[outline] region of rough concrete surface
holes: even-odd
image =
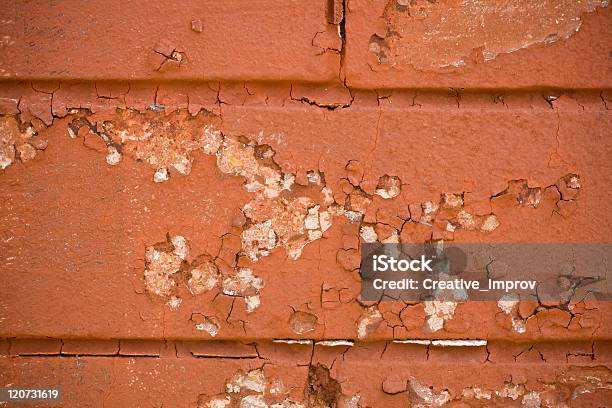
[[[143,2],[11,1],[0,8],[0,387],[62,387],[62,403],[36,406],[101,407],[297,408],[302,407],[604,407],[612,405],[612,304],[575,290],[563,302],[513,300],[485,301],[366,302],[360,298],[361,243],[611,243],[612,130],[612,15],[607,1],[495,1],[375,0]]]

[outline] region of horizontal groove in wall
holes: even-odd
[[[540,354],[545,354],[553,350],[558,353],[561,349],[566,353],[566,357],[588,357],[593,361],[611,358],[605,351],[612,348],[612,340],[595,341],[559,341],[527,342],[491,341],[476,339],[403,339],[362,343],[351,340],[339,339],[322,341],[314,339],[277,339],[253,342],[243,341],[189,340],[185,341],[157,339],[151,340],[117,339],[64,339],[42,338],[2,338],[0,342],[0,356],[17,357],[74,357],[79,356],[113,358],[118,357],[155,358],[250,359],[269,359],[260,349],[275,350],[274,355],[283,355],[285,351],[290,356],[300,350],[310,353],[313,348],[345,351],[353,348],[380,349],[384,352],[390,347],[404,348],[413,352],[421,352],[426,354],[428,359],[431,352],[437,350],[446,353],[462,355],[483,353],[489,355],[492,350],[504,350],[510,348],[521,350],[518,355],[537,349],[541,349]],[[603,351],[596,353],[596,348]]]

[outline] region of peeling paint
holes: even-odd
[[[375,54],[378,63],[391,66],[409,65],[418,70],[439,71],[446,69],[460,69],[472,63],[474,53],[479,52],[481,61],[490,61],[502,55],[541,44],[547,45],[570,38],[581,29],[583,14],[594,12],[598,7],[608,7],[608,0],[591,0],[578,2],[566,0],[560,1],[549,0],[535,3],[526,2],[502,3],[492,1],[446,2],[389,0],[383,15],[386,23],[386,33],[382,36],[375,34],[370,38],[369,51]]]
[[[47,147],[47,140],[39,135],[37,131],[30,125],[18,123],[15,117],[8,116],[6,117],[0,117],[0,170],[5,169],[12,164],[18,159],[24,163],[32,160],[42,151]]]
[[[396,197],[400,194],[401,190],[401,180],[396,176],[391,176],[385,175],[379,179],[379,182],[376,188],[375,194],[376,194],[383,198],[387,199],[391,199]]]
[[[357,326],[357,335],[359,339],[366,339],[371,333],[377,329],[379,325],[383,322],[383,316],[377,308],[373,306],[368,308],[364,310],[358,321]]]
[[[425,313],[427,317],[425,323],[425,328],[430,332],[435,332],[441,330],[444,326],[444,322],[451,319],[454,315],[457,304],[456,302],[448,301],[442,301],[434,300],[432,301],[425,301]]]
[[[318,320],[317,316],[313,314],[305,312],[299,311],[294,311],[291,316],[289,320],[289,325],[292,331],[297,334],[303,334],[315,330]]]
[[[171,246],[163,248],[164,243],[154,246],[148,247],[145,254],[146,266],[144,273],[145,281],[145,287],[148,292],[161,297],[168,297],[174,292],[177,285],[174,275],[178,272],[181,267],[183,260],[176,252],[175,248]]]
[[[245,373],[240,371],[233,376],[226,384],[226,392],[236,394],[240,393],[244,390],[252,391],[258,393],[263,393],[266,389],[266,377],[261,369],[254,369],[256,370],[251,370]]]
[[[225,276],[222,282],[222,292],[227,295],[232,296],[254,296],[258,294],[260,289],[264,288],[264,280],[254,275],[251,269],[247,268],[239,268],[236,274]]]
[[[438,393],[433,392],[432,388],[421,384],[415,377],[410,377],[408,381],[410,397],[412,402],[411,406],[416,407],[439,407],[444,405],[451,400],[450,394],[448,391],[444,390]]]
[[[203,321],[195,325],[196,330],[200,331],[204,331],[208,333],[211,337],[215,337],[219,333],[220,327],[218,320],[214,317],[204,317]]]
[[[203,403],[203,407],[212,408],[229,406],[233,401],[237,401],[240,408],[298,408],[313,407],[320,408],[336,406],[340,393],[339,384],[329,376],[329,372],[324,366],[319,365],[309,367],[308,384],[304,386],[304,403],[288,398],[288,391],[280,378],[267,378],[263,370],[259,368],[246,371],[239,370],[230,378],[226,381],[225,390],[226,395],[222,397],[217,396]],[[349,407],[358,408],[357,404]],[[349,408],[348,404],[344,407]]]

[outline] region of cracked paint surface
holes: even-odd
[[[611,307],[587,286],[604,274],[574,257],[559,263],[557,274],[528,299],[510,295],[494,301],[468,301],[464,290],[435,290],[423,301],[364,300],[359,293],[362,244],[424,244],[439,255],[454,244],[569,243],[602,244],[610,241],[611,142],[610,9],[606,0],[519,1],[343,0],[172,3],[165,1],[143,7],[111,1],[83,3],[77,8],[62,0],[42,4],[10,3],[0,9],[0,340],[0,383],[38,387],[42,378],[61,387],[65,406],[129,406],[221,408],[518,407],[608,406],[611,399]],[[485,256],[474,261],[493,279],[513,275],[512,266]]]
[[[347,164],[348,188],[343,207],[337,204],[332,191],[325,185],[324,174],[313,170],[306,172],[307,185],[296,187],[305,192],[310,189],[308,196],[291,195],[296,176],[283,171],[274,160],[275,152],[270,146],[257,144],[248,140],[238,140],[225,136],[211,124],[189,125],[192,118],[171,113],[170,120],[148,119],[132,111],[121,111],[119,121],[103,121],[101,131],[85,117],[74,118],[69,125],[69,135],[76,138],[84,127],[89,134],[96,135],[110,148],[115,146],[137,161],[143,161],[158,168],[153,181],[158,182],[157,175],[160,169],[166,170],[170,166],[187,176],[193,160],[189,153],[196,150],[215,156],[218,169],[223,173],[242,177],[246,191],[256,197],[242,207],[241,250],[235,253],[235,258],[245,257],[254,262],[269,255],[277,247],[284,247],[289,259],[297,260],[306,245],[323,237],[323,233],[331,227],[333,217],[344,214],[349,222],[360,224],[359,236],[363,242],[402,242],[404,231],[419,224],[434,229],[429,239],[452,241],[454,233],[459,229],[491,233],[501,224],[496,214],[474,215],[465,210],[464,193],[441,193],[438,201],[428,201],[414,207],[417,211],[395,228],[385,223],[365,224],[372,196],[360,188],[359,167],[354,161]],[[168,299],[168,306],[175,311],[182,303],[177,291],[180,280],[184,281],[193,296],[218,287],[224,295],[244,298],[246,313],[251,313],[261,306],[260,290],[265,286],[261,279],[254,277],[250,269],[235,267],[233,274],[220,275],[219,268],[210,257],[202,256],[192,264],[185,265],[189,252],[186,238],[174,235],[168,242],[156,246],[170,245],[166,252],[149,247],[146,254],[145,287],[148,292]],[[511,180],[506,189],[494,195],[490,199],[506,198],[513,199],[518,207],[538,208],[544,190],[558,193],[558,202],[574,202],[581,187],[579,175],[571,173],[546,188],[530,187],[526,180]],[[445,300],[425,301],[423,330],[435,333],[444,327],[444,322],[453,318],[457,302]],[[377,309],[366,309],[356,326],[357,338],[364,339],[384,321]],[[387,201],[396,198],[401,192],[400,177],[383,175],[379,179],[374,193]],[[215,337],[220,328],[217,317],[214,322],[205,316],[205,320],[195,325]],[[360,264],[349,259],[358,255],[340,251],[337,259],[346,269],[355,270]],[[290,323],[292,331],[298,335],[312,330],[313,323],[304,324]],[[525,333],[524,321],[514,316],[512,326],[517,333]],[[188,277],[179,279],[181,268],[187,268]],[[174,125],[186,119],[188,125]],[[440,232],[436,233],[435,225],[441,225]]]
[[[86,115],[79,115],[73,119],[68,128],[68,134],[73,138],[79,137],[98,136],[107,147],[107,153],[106,160],[109,165],[116,165],[120,162],[122,155],[127,155],[138,161],[144,162],[156,169],[153,178],[155,182],[167,181],[172,173],[183,175],[188,175],[191,171],[193,159],[192,155],[195,150],[207,151],[211,148],[209,144],[215,137],[215,129],[210,125],[202,127],[201,123],[189,115],[179,113],[170,115],[170,118],[164,118],[157,115],[150,115],[148,121],[141,113],[129,110],[118,110],[118,115],[111,120],[93,123],[89,122]]]
[[[37,370],[80,375],[88,369],[92,378],[113,378],[112,387],[135,386],[136,405],[173,405],[163,390],[185,383],[184,406],[244,407],[499,406],[589,406],[606,399],[610,389],[607,330],[610,324],[606,304],[587,298],[579,289],[581,276],[566,272],[557,280],[562,300],[502,298],[497,302],[469,302],[461,291],[438,291],[425,302],[368,302],[359,296],[360,244],[365,243],[427,243],[442,251],[446,243],[548,240],[561,243],[569,236],[592,243],[605,238],[607,177],[601,164],[609,148],[605,138],[609,100],[605,92],[480,92],[363,91],[339,83],[328,87],[306,84],[215,83],[194,91],[163,83],[149,88],[136,82],[114,87],[98,82],[89,98],[62,83],[29,85],[22,95],[0,96],[3,167],[0,171],[3,231],[0,237],[8,279],[2,302],[0,350],[11,363],[1,376],[11,383],[24,358]],[[42,281],[70,285],[72,295],[57,305],[79,304],[79,315],[90,315],[92,339],[81,339],[80,319],[70,307],[34,328],[26,316],[42,312],[30,299],[55,298]],[[173,42],[160,71],[184,70],[194,63],[189,50]],[[338,56],[344,48],[324,33],[313,36],[313,47]],[[491,263],[486,270],[493,277],[509,273],[502,263]],[[195,35],[205,34],[207,21],[190,28]],[[109,391],[104,405],[121,405],[115,397]],[[450,366],[463,374],[441,378]],[[121,321],[121,327],[113,329],[106,321]],[[82,299],[97,298],[95,309]],[[172,53],[186,53],[180,62]],[[50,314],[56,305],[43,304]]]
[[[359,396],[342,397],[340,389],[340,385],[330,376],[329,369],[321,364],[308,366],[307,382],[303,387],[302,395],[296,398],[297,393],[294,386],[287,387],[280,378],[267,378],[263,369],[259,368],[250,370],[246,372],[239,370],[230,378],[226,381],[225,396],[219,394],[207,401],[201,400],[198,406],[209,408],[215,407],[236,406],[247,408],[301,408],[306,407],[323,408],[341,406],[348,408],[358,408]]]
[[[163,181],[162,185],[180,182],[181,178],[194,178],[192,167],[213,164],[215,173],[235,179],[249,199],[236,203],[237,212],[230,221],[236,229],[222,238],[229,245],[221,259],[213,250],[189,253],[189,241],[194,236],[190,230],[183,229],[160,244],[146,242],[145,291],[162,299],[170,311],[177,312],[185,309],[185,299],[218,294],[230,298],[229,312],[222,307],[196,311],[186,318],[194,328],[215,336],[224,330],[224,319],[237,327],[244,326],[247,316],[233,318],[235,297],[245,304],[241,309],[250,315],[265,306],[270,276],[263,279],[255,266],[271,257],[276,262],[278,252],[286,256],[288,264],[299,261],[303,252],[327,244],[319,242],[341,234],[343,242],[335,244],[336,264],[349,273],[359,268],[359,242],[434,242],[453,241],[458,234],[472,232],[484,236],[521,221],[497,212],[496,207],[536,211],[543,217],[547,210],[566,218],[575,210],[581,198],[584,181],[577,168],[554,181],[537,186],[527,179],[511,179],[474,202],[474,191],[444,192],[435,194],[427,201],[405,200],[405,194],[411,194],[411,178],[385,169],[367,176],[363,161],[351,160],[342,165],[342,174],[307,167],[299,172],[284,170],[287,165],[280,154],[287,149],[280,134],[273,139],[263,137],[267,132],[239,134],[225,129],[222,116],[205,110],[189,113],[185,111],[118,109],[96,113],[83,109],[67,109],[65,118],[67,129],[66,141],[73,140],[100,154],[101,164],[118,169],[134,164],[155,175],[150,182]],[[420,330],[422,334],[444,332],[448,322],[452,330],[457,330],[453,321],[457,311],[463,309],[462,299],[430,301],[420,308],[415,306],[379,311],[370,304],[362,304],[349,286],[324,284],[321,291],[321,307],[331,309],[343,305],[355,307],[352,336],[362,339],[376,338],[390,329],[400,339],[404,331]],[[316,335],[325,325],[324,315],[309,305],[305,308],[296,303],[285,319],[287,333]],[[520,317],[515,310],[509,311],[510,325],[492,310],[491,314],[503,328],[509,326],[518,334],[529,332],[526,322],[531,315]],[[161,181],[157,176],[160,170],[164,170]],[[557,103],[556,99],[550,103],[554,110]],[[313,106],[308,109],[329,109]]]
[[[179,235],[173,236],[167,235],[167,242],[162,242],[146,248],[145,259],[144,282],[146,292],[163,300],[167,300],[166,304],[171,310],[175,311],[180,308],[182,301],[179,292],[181,287],[186,287],[192,296],[197,296],[211,291],[231,297],[243,298],[246,312],[251,313],[260,306],[259,291],[266,285],[262,279],[254,275],[250,268],[237,268],[229,273],[221,274],[214,258],[207,254],[203,254],[195,257],[190,254],[188,239]],[[221,327],[219,319],[214,316],[204,316],[196,314],[189,319],[195,321],[195,330],[204,331],[214,337],[218,334]]]
[[[43,151],[47,147],[48,141],[44,138],[38,135],[38,132],[30,125],[23,125],[14,117],[6,116],[8,117],[0,117],[0,169],[4,169],[18,160],[24,163],[36,158],[38,152]]]
[[[144,162],[155,170],[154,182],[169,181],[171,172],[188,177],[197,152],[214,157],[217,169],[224,174],[241,177],[245,191],[255,196],[241,208],[240,232],[241,248],[233,253],[234,262],[244,257],[254,262],[271,255],[277,247],[283,247],[290,260],[298,260],[306,244],[319,240],[332,225],[334,218],[344,215],[349,224],[359,225],[357,238],[364,242],[410,242],[412,231],[420,226],[432,229],[424,240],[452,241],[455,233],[460,230],[490,233],[499,228],[500,220],[496,214],[479,209],[473,214],[466,209],[465,193],[441,193],[438,199],[408,206],[408,217],[389,222],[377,215],[372,219],[371,206],[376,196],[389,201],[396,200],[402,190],[402,181],[398,176],[380,175],[372,195],[362,188],[363,170],[359,162],[351,161],[345,166],[346,178],[342,187],[344,200],[327,187],[324,173],[317,170],[307,170],[305,180],[297,184],[295,174],[284,172],[275,160],[276,153],[271,146],[254,142],[248,138],[225,135],[213,124],[215,117],[207,114],[189,115],[179,112],[144,114],[131,110],[118,110],[117,115],[93,122],[89,120],[87,112],[76,110],[71,112],[68,134],[72,138],[83,138],[84,143],[105,145],[106,161],[109,166],[118,165],[124,154],[137,162]],[[252,313],[261,306],[260,290],[265,286],[262,279],[255,277],[250,269],[232,264],[230,272],[220,273],[220,267],[212,256],[204,254],[195,259],[189,256],[187,239],[175,235],[166,242],[148,248],[146,253],[145,290],[164,299],[171,310],[179,310],[183,300],[177,288],[185,285],[193,297],[211,291],[231,297],[242,297],[246,313]],[[488,201],[512,200],[515,206],[537,210],[545,193],[556,198],[555,211],[561,211],[560,204],[572,204],[578,199],[581,183],[579,174],[569,173],[548,187],[531,187],[525,179],[509,181],[504,190],[491,196]],[[401,326],[409,330],[421,318],[423,333],[438,332],[444,328],[444,323],[453,319],[460,297],[454,301],[436,300],[425,302],[423,310],[404,309]],[[355,328],[358,339],[367,339],[386,320],[378,310],[370,307],[365,309]],[[318,319],[316,315],[299,311],[294,313],[288,324],[294,334],[308,333],[315,329]],[[195,314],[195,330],[208,332],[213,337],[218,334],[222,324],[218,314]],[[359,267],[357,247],[347,247],[338,251],[337,260],[346,270],[355,270]],[[503,311],[512,316],[512,329],[518,333],[524,333],[526,320],[516,316],[513,309],[504,306]],[[387,322],[382,327],[391,326],[395,332],[397,325]]]
[[[460,68],[468,65],[476,52],[480,54],[479,58],[485,61],[493,60],[501,54],[506,54],[538,44],[550,44],[567,39],[580,30],[582,14],[593,12],[597,7],[608,7],[608,0],[593,0],[581,2],[559,1],[501,3],[493,1],[462,2],[458,1],[447,2],[398,0],[390,0],[385,9],[384,16],[387,26],[387,33],[382,37],[376,34],[371,37],[369,50],[375,54],[380,64],[397,65],[410,65],[419,70],[437,70],[445,68]],[[421,48],[413,47],[416,41],[431,52],[422,52]]]

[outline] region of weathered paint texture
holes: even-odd
[[[538,296],[528,301],[509,295],[495,301],[467,301],[460,297],[435,297],[423,302],[365,301],[360,296],[361,243],[429,243],[439,252],[449,243],[607,243],[611,242],[612,128],[610,9],[606,1],[493,1],[341,0],[275,3],[263,0],[139,5],[91,2],[76,7],[69,2],[10,3],[0,11],[0,383],[24,386],[61,385],[65,406],[183,406],[207,408],[394,407],[608,407],[612,399],[611,352],[612,306],[571,284],[583,273],[578,265],[569,265],[557,282],[567,290],[555,303]],[[488,271],[493,277],[509,273],[502,264],[490,263]]]
[[[466,65],[473,52],[478,50],[483,61],[494,60],[498,55],[510,53],[538,44],[550,44],[567,39],[579,31],[582,23],[581,17],[583,13],[593,12],[597,7],[608,7],[608,0],[568,1],[510,2],[482,1],[454,1],[441,3],[425,0],[390,0],[385,9],[384,17],[387,22],[387,31],[384,37],[373,34],[370,44],[370,51],[376,54],[380,64],[401,65],[410,65],[419,70],[433,70],[450,67],[458,68]],[[428,53],[414,46],[415,42],[428,49]]]

